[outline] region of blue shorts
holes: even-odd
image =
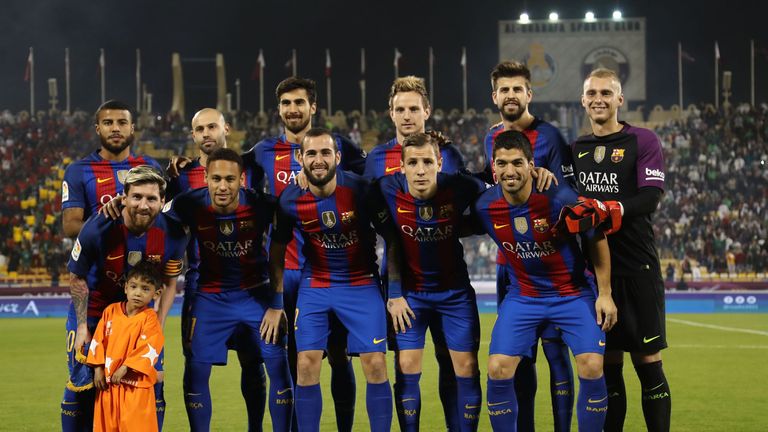
[[[297,298],[300,282],[301,284],[301,270],[289,269],[285,269],[283,276],[284,300],[284,307],[288,320],[290,326],[293,326],[295,319],[295,311],[297,302]]]
[[[235,290],[216,293],[197,292],[192,306],[190,324],[190,343],[189,360],[202,363],[225,365],[227,361],[227,350],[232,348],[260,359],[286,356],[284,336],[278,344],[270,344],[263,341],[260,335],[260,327],[263,316],[268,306],[263,290],[258,289],[250,290]]]
[[[562,331],[562,338],[574,354],[591,353],[605,354],[605,334],[596,323],[596,313],[594,308],[595,298],[590,296],[548,297],[535,298],[509,294],[502,303],[492,334],[489,353],[513,356],[532,356],[531,347],[535,345],[538,330],[542,324],[552,324]]]
[[[405,333],[397,333],[395,337],[397,350],[418,349],[423,349],[425,344],[425,335],[428,325],[433,336],[437,331],[444,339],[448,349],[461,352],[475,352],[479,349],[480,328],[478,312],[475,294],[471,286],[463,289],[450,290],[439,292],[407,292],[403,295],[416,316],[416,320],[412,320],[412,328],[408,328]]]
[[[299,293],[296,311],[295,329],[297,352],[327,349],[331,327],[331,319],[333,314],[348,332],[347,339],[348,353],[386,352],[387,331],[386,326],[386,314],[379,285],[374,284],[354,287],[342,286],[327,288],[310,288],[302,283]]]
[[[70,390],[77,391],[83,391],[92,388],[93,376],[93,369],[82,362],[77,360],[74,344],[77,328],[77,321],[74,306],[71,302],[66,323],[66,344],[69,379],[66,385]],[[87,317],[87,325],[89,332],[93,335],[100,319],[96,317]],[[160,353],[158,360],[155,365],[156,371],[163,371],[164,357],[164,348]],[[87,356],[87,346],[84,346],[79,349],[84,363]]]

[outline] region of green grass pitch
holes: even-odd
[[[735,314],[691,315],[673,314],[668,317],[668,334],[671,347],[663,352],[665,369],[671,385],[673,404],[672,431],[765,431],[768,424],[768,411],[765,404],[768,381],[768,314]],[[64,318],[50,319],[0,319],[3,341],[0,357],[2,375],[0,379],[0,431],[38,431],[59,429],[59,405],[66,377]],[[239,367],[235,355],[231,352],[229,366],[214,368],[211,381],[213,404],[212,431],[245,431],[246,417],[239,387]],[[179,338],[179,319],[173,316],[167,324],[165,393],[167,402],[165,431],[188,430],[182,397],[181,383],[183,364]],[[445,430],[437,391],[435,362],[430,351],[425,357],[422,391],[423,402],[421,420],[423,432]],[[547,365],[541,352],[538,370],[540,384],[536,405],[536,424],[540,431],[552,430]],[[624,373],[628,389],[628,411],[625,431],[644,431],[637,379],[631,366],[627,362]],[[364,392],[364,379],[356,359],[358,397],[355,430],[368,430]],[[328,385],[329,375],[326,362],[322,376],[324,403],[322,430],[336,430]],[[481,375],[484,389],[488,342],[495,315],[482,314]],[[480,430],[491,430],[485,410],[481,417]],[[266,415],[265,429],[270,430],[269,419]],[[395,419],[392,430],[398,430]]]

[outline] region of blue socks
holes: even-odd
[[[537,375],[535,361],[528,357],[522,357],[520,362],[516,370],[514,380],[515,393],[517,400],[518,413],[517,416],[517,426],[520,432],[531,432],[535,430],[534,423],[534,414],[535,396],[537,389]],[[537,345],[534,349],[538,349]]]
[[[264,359],[265,364],[270,383],[269,398],[269,407],[274,431],[280,431],[285,432],[290,431],[293,411],[294,398],[292,381],[288,364],[287,354],[280,357],[268,358]]]
[[[382,383],[378,384],[367,383],[366,400],[367,411],[369,418],[369,424],[371,432],[390,432],[393,412],[392,403],[392,391],[388,380]]]
[[[482,397],[479,376],[471,377],[462,377],[456,376],[457,387],[458,405],[457,409],[460,414],[460,430],[463,432],[472,432],[477,431],[481,406],[482,402]]]
[[[266,374],[262,361],[240,360],[241,372],[241,393],[245,402],[246,406],[248,420],[249,430],[261,430],[263,419],[265,411],[266,397]]]
[[[337,428],[338,432],[351,432],[353,427],[356,395],[356,384],[354,372],[351,360],[347,359],[347,361],[337,365],[332,363],[331,366],[331,392],[334,402],[336,416]]]
[[[487,404],[491,425],[495,432],[517,432],[517,417],[518,411],[516,394],[515,389],[515,378],[494,380],[489,377],[487,381]]]
[[[61,423],[63,432],[68,432],[93,431],[93,411],[95,399],[95,390],[93,389],[77,392],[65,387],[63,398],[61,404]]]
[[[436,346],[435,356],[439,367],[439,393],[443,408],[446,424],[446,429],[450,431],[456,431],[460,430],[461,419],[459,417],[459,411],[457,410],[458,402],[456,377],[451,359],[449,354],[447,348],[440,349]]]
[[[567,345],[560,340],[542,340],[542,347],[550,368],[550,388],[552,403],[552,409],[554,421],[554,429],[556,432],[569,431],[571,424],[574,399],[574,388],[573,373]]]
[[[320,384],[308,386],[296,385],[295,399],[296,415],[300,432],[318,432],[319,430],[322,407],[322,398]]]
[[[185,405],[191,431],[209,431],[212,411],[211,398],[209,386],[209,381],[212,365],[210,364],[186,361],[185,366],[183,381]]]
[[[164,382],[157,382],[154,386],[155,399],[156,405],[156,413],[157,419],[158,431],[162,431],[163,426],[166,403],[164,397]]]
[[[404,374],[396,371],[396,381],[394,385],[394,394],[400,430],[404,432],[409,431],[418,431],[421,405],[421,398],[419,382],[421,377],[421,373],[415,374]]]
[[[598,432],[602,431],[608,409],[608,397],[604,377],[594,379],[580,378],[579,377],[580,387],[577,403],[577,408],[578,430],[581,432]]]

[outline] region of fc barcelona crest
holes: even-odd
[[[147,261],[154,264],[160,264],[162,256],[158,254],[148,254],[146,260]]]
[[[614,163],[618,163],[622,161],[624,157],[625,149],[613,149],[611,157],[611,161]]]
[[[452,204],[448,204],[440,206],[439,211],[439,217],[444,219],[451,218],[453,214],[454,209]]]
[[[342,223],[347,224],[349,224],[353,222],[355,218],[355,212],[353,211],[348,211],[346,212],[342,212],[341,215],[341,219]]]
[[[419,215],[422,220],[427,221],[431,220],[433,216],[433,208],[430,206],[422,206],[424,207],[419,207],[418,210]]]
[[[254,228],[254,221],[252,220],[243,220],[239,222],[239,229],[242,231],[248,231]]]
[[[332,211],[326,211],[322,213],[322,221],[325,226],[329,228],[333,228],[336,225],[337,221],[335,213]]]
[[[528,230],[528,226],[527,221],[525,217],[516,217],[514,220],[514,225],[516,230],[521,234],[525,234]]]
[[[534,230],[537,232],[542,233],[546,232],[549,228],[549,225],[547,219],[543,218],[539,218],[541,219],[535,219],[533,220]]]
[[[117,173],[117,177],[118,181],[122,184],[124,184],[128,173],[128,170],[118,170]]]
[[[595,148],[594,155],[594,161],[597,163],[601,163],[605,156],[606,147],[604,146],[598,146]]]
[[[142,257],[142,252],[140,251],[129,251],[127,258],[127,261],[129,265],[134,266],[136,265],[141,261]]]
[[[227,236],[232,234],[234,230],[234,225],[232,221],[221,221],[219,224],[219,228],[221,233]]]

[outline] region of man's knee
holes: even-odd
[[[478,375],[479,372],[478,367],[477,352],[461,352],[451,351],[451,357],[455,374],[460,377],[472,377]]]
[[[601,354],[593,353],[583,353],[585,354],[580,354],[575,357],[577,365],[578,373],[579,377],[589,379],[595,379],[600,378],[603,374],[603,357]]]
[[[320,369],[322,358],[322,351],[306,351],[298,353],[297,366],[297,383],[303,386],[314,385],[319,382]]]
[[[407,374],[416,374],[421,372],[422,368],[422,364],[423,350],[403,350],[398,352],[397,360],[400,372]]]
[[[366,376],[366,380],[370,383],[375,384],[386,382],[387,380],[386,358],[384,353],[377,352],[373,353],[365,353],[360,355],[361,363]]]
[[[515,370],[520,362],[521,358],[520,356],[512,356],[497,354],[489,355],[488,362],[488,376],[492,379],[496,380],[507,379],[514,377]]]

